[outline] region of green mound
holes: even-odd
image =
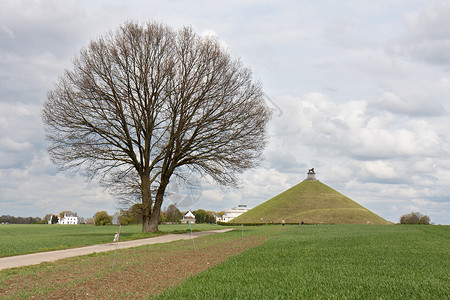
[[[234,223],[272,223],[270,222],[280,223],[283,218],[286,223],[296,223],[303,222],[307,224],[314,224],[318,223],[329,224],[392,224],[389,222],[333,189],[318,181],[304,181],[272,198],[234,219],[229,222]]]

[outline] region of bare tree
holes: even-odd
[[[408,214],[406,214],[401,216],[400,220],[400,224],[422,224],[429,225],[430,223],[430,217],[426,215],[424,215],[418,212],[412,212]]]
[[[182,219],[183,215],[182,214],[179,210],[175,204],[171,204],[167,209],[165,213],[166,213],[167,221],[170,222],[177,222]]]
[[[51,159],[63,170],[79,172],[91,178],[96,178],[122,197],[139,199],[142,204],[143,232],[153,232],[158,230],[158,219],[166,188],[170,179],[181,167],[202,175],[208,175],[221,185],[236,186],[238,174],[257,165],[266,142],[266,126],[271,114],[264,101],[261,85],[253,80],[251,71],[238,60],[234,59],[215,37],[199,37],[189,26],[176,31],[162,24],[150,23],[144,25],[128,22],[117,30],[92,41],[74,60],[72,70],[67,70],[59,79],[54,89],[49,92],[43,107],[43,115]]]

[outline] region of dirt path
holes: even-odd
[[[62,250],[36,253],[24,255],[15,256],[0,258],[0,270],[31,265],[39,264],[43,262],[50,262],[66,258],[85,255],[93,253],[112,251],[116,249],[122,249],[135,247],[152,244],[165,243],[180,240],[186,240],[190,238],[194,238],[207,235],[225,232],[233,230],[233,228],[229,228],[225,229],[208,231],[193,232],[191,237],[189,233],[183,234],[169,234],[151,238],[127,241],[117,243],[112,243],[89,246]]]

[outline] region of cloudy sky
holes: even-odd
[[[234,57],[239,57],[253,70],[255,78],[262,82],[268,101],[274,112],[269,128],[270,141],[265,153],[265,159],[259,168],[243,174],[241,188],[236,190],[224,190],[206,181],[201,182],[202,191],[199,198],[181,209],[200,208],[218,211],[242,204],[253,207],[305,179],[308,168],[314,167],[318,179],[390,221],[397,222],[402,214],[417,211],[430,216],[436,224],[450,224],[450,17],[450,1],[417,0],[343,1],[186,1],[61,1],[57,0],[39,1],[0,0],[0,215],[38,216],[70,209],[85,217],[91,217],[96,211],[105,210],[112,214],[118,209],[116,201],[94,182],[87,182],[84,178],[59,173],[48,157],[41,118],[41,107],[46,95],[64,69],[71,67],[71,60],[89,41],[129,20],[144,22],[156,20],[177,28],[190,24],[199,34],[215,34],[222,40]]]

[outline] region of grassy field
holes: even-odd
[[[191,278],[175,288],[155,297],[157,299],[337,299],[450,299],[450,226],[406,226],[320,225],[318,226],[285,226],[286,230],[278,236],[269,239],[263,244],[234,257],[218,266]]]
[[[114,237],[118,230],[119,226],[102,226],[80,225],[49,225],[45,224],[33,225],[18,225],[11,224],[7,225],[0,225],[0,257],[10,256],[22,254],[70,248],[89,245],[107,243],[112,242]],[[137,225],[121,226],[120,241],[132,239],[149,237],[171,232],[175,233],[184,231],[189,229],[188,225],[182,224],[178,225],[159,225],[161,233],[155,234],[142,234],[142,225]],[[209,224],[193,224],[191,230],[208,230],[219,229],[220,226]]]
[[[337,225],[273,226],[269,225],[239,228],[234,231],[195,239],[195,250],[192,241],[181,241],[165,244],[151,245],[118,251],[115,269],[111,268],[114,251],[67,259],[35,266],[0,271],[0,299],[57,299],[61,298],[92,299],[147,299],[151,297],[158,299],[450,299],[450,226],[398,225]]]
[[[239,231],[206,236],[195,239],[195,248],[192,240],[182,240],[170,243],[149,245],[133,248],[118,250],[116,259],[113,251],[65,259],[54,262],[20,268],[7,269],[0,271],[0,299],[4,300],[29,299],[145,299],[154,294],[160,293],[166,289],[180,283],[188,277],[204,271],[241,252],[264,242],[267,235],[267,230],[262,234],[250,234],[243,237]],[[114,260],[114,268],[111,267]]]

